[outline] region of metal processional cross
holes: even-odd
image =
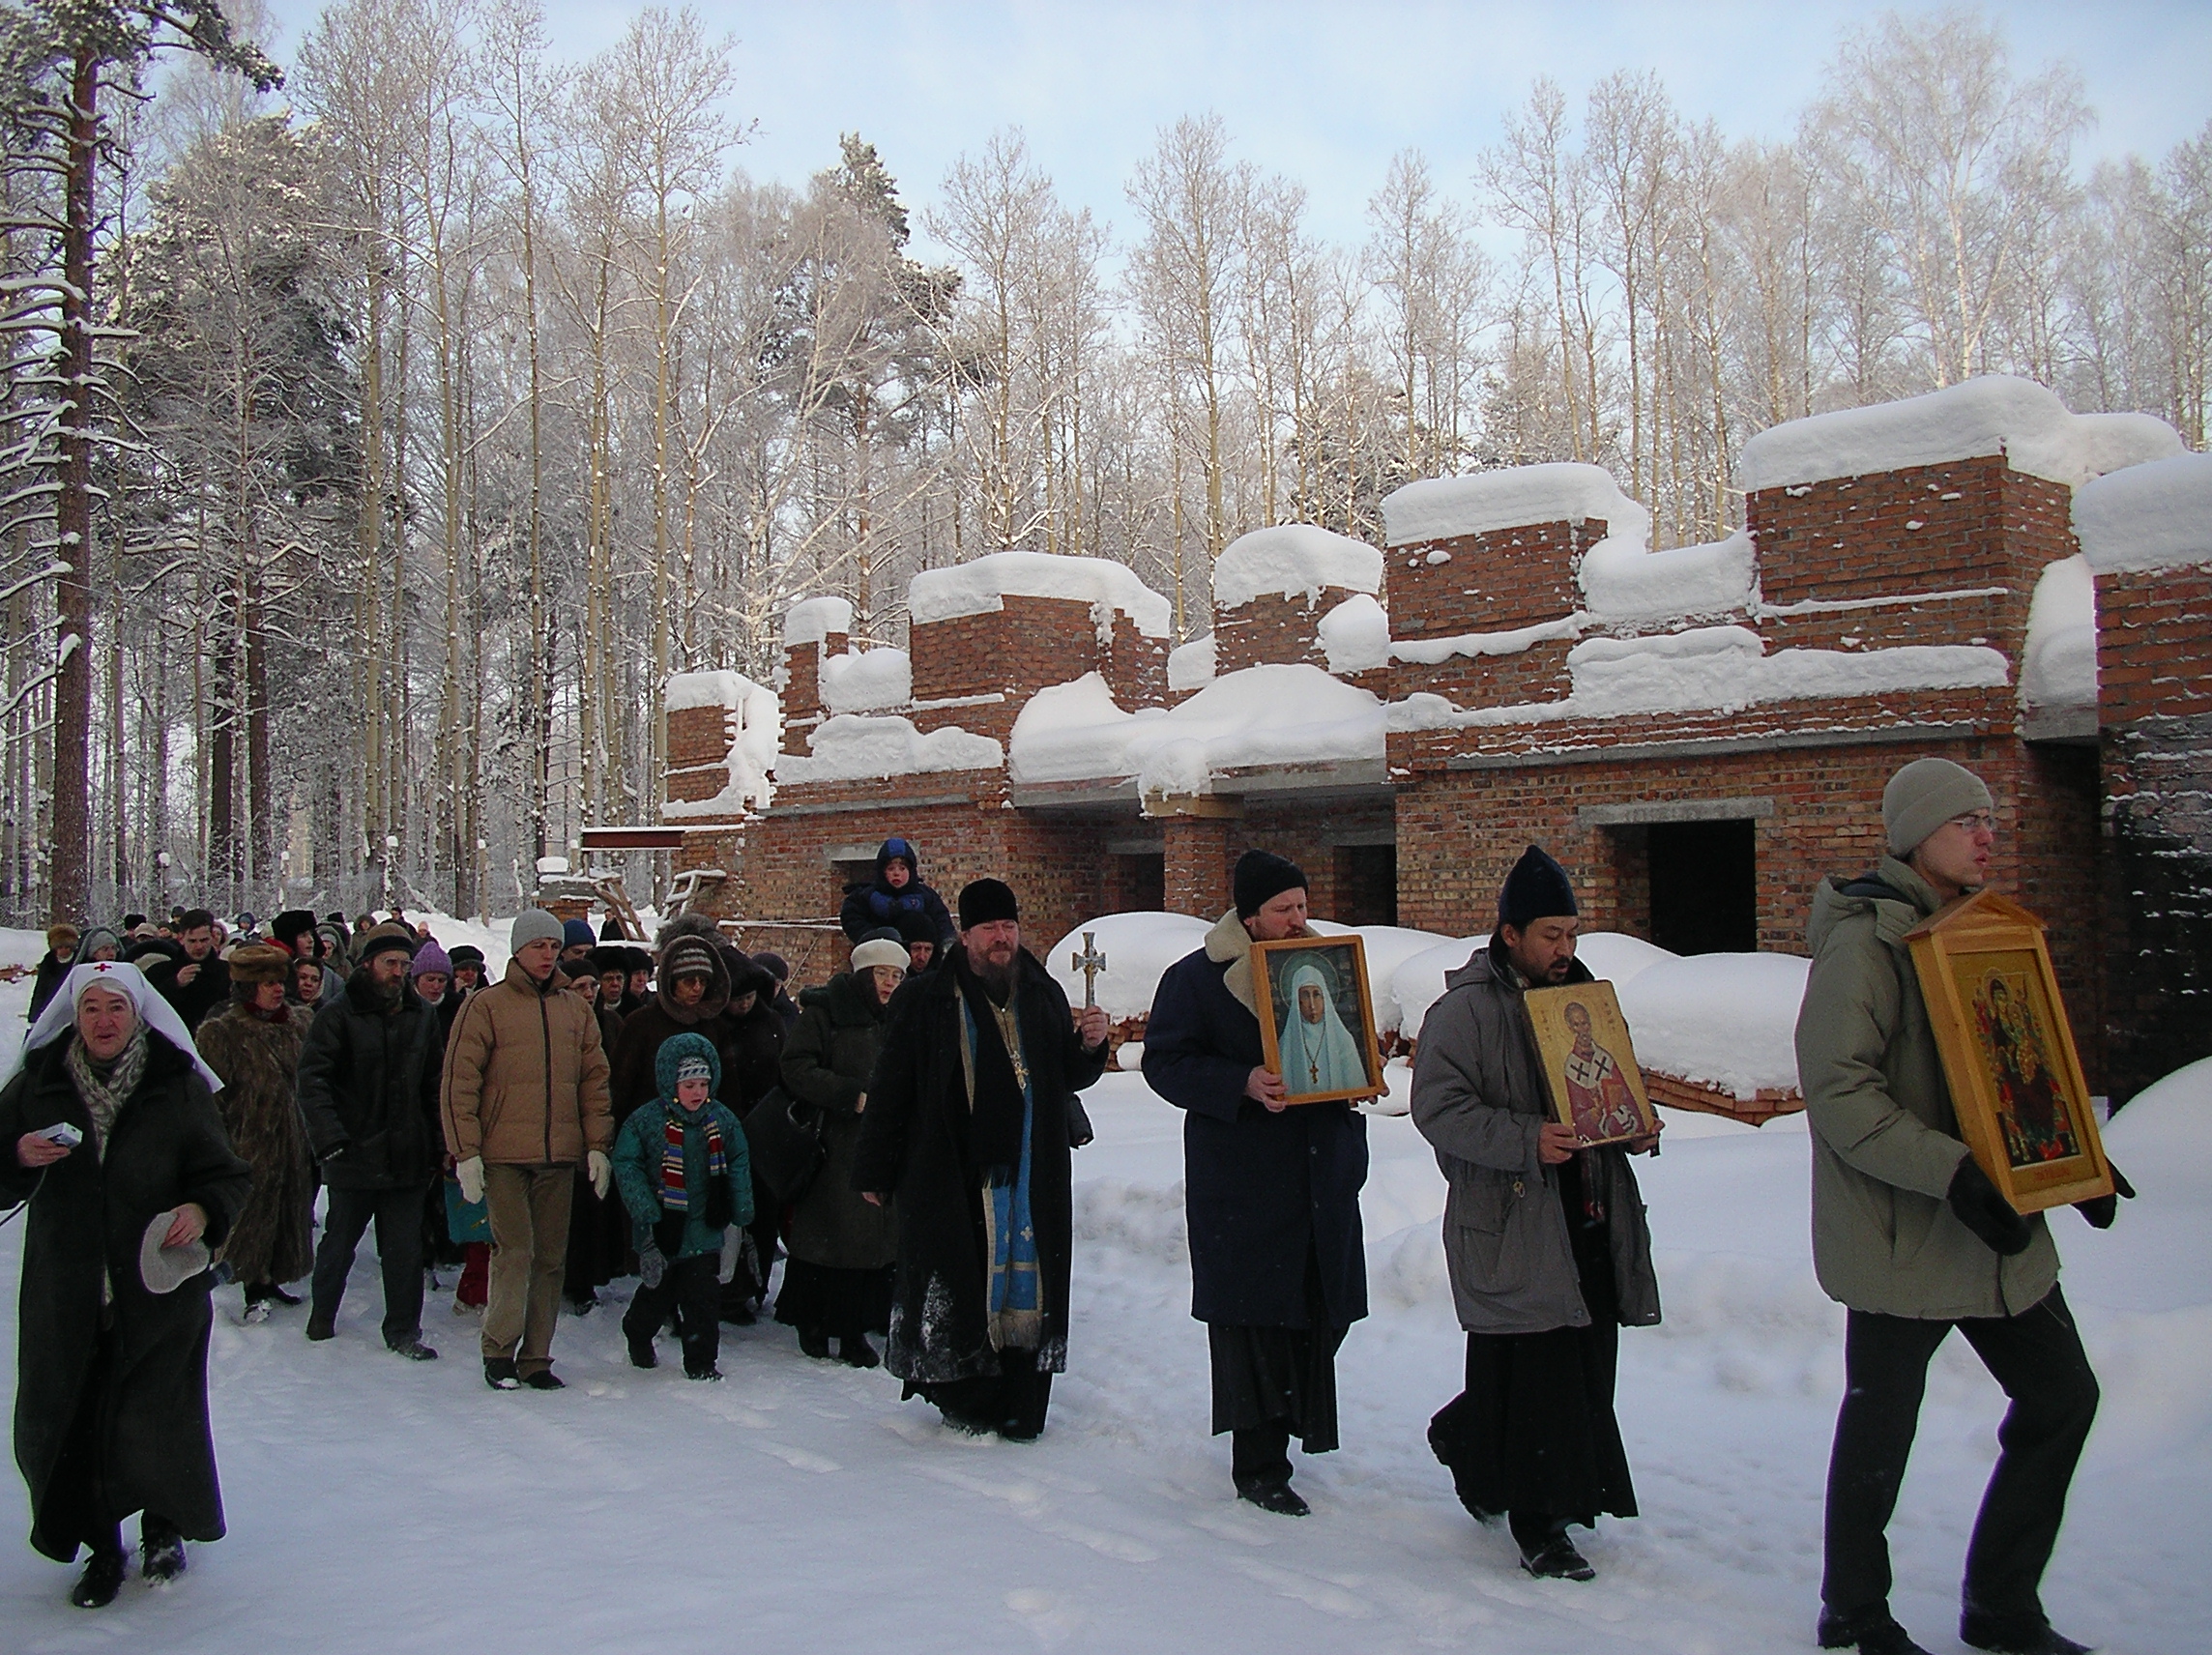
[[[1087,931],[1083,933],[1083,950],[1071,956],[1071,967],[1084,973],[1086,994],[1085,1010],[1095,1006],[1095,980],[1107,968],[1107,958],[1095,949],[1093,942],[1094,933]]]

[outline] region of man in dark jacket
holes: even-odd
[[[1414,1067],[1412,1113],[1449,1183],[1443,1232],[1456,1310],[1468,1339],[1465,1392],[1432,1420],[1430,1441],[1470,1513],[1484,1520],[1505,1511],[1526,1570],[1540,1578],[1591,1579],[1595,1571],[1566,1535],[1570,1524],[1594,1527],[1598,1512],[1632,1518],[1638,1511],[1614,1407],[1618,1326],[1656,1324],[1661,1315],[1643,1205],[1627,1155],[1656,1148],[1656,1137],[1582,1149],[1573,1128],[1556,1119],[1523,994],[1528,989],[1594,980],[1575,956],[1578,907],[1564,869],[1532,845],[1506,879],[1490,945],[1455,973],[1424,1022]]]
[[[48,926],[45,933],[49,948],[38,965],[26,1019],[34,1025],[75,963],[80,942],[80,934],[77,927],[67,922],[57,922]]]
[[[1876,1655],[1926,1655],[1890,1615],[1891,1566],[1884,1533],[1909,1459],[1929,1361],[1956,1325],[2012,1401],[1999,1435],[2000,1449],[1967,1550],[1960,1638],[1976,1648],[2028,1655],[2081,1655],[2083,1647],[2049,1626],[2037,1589],[2059,1529],[2072,1474],[2096,1412],[2100,1391],[2058,1282],[2059,1259],[2044,1215],[2019,1215],[1966,1149],[1905,936],[1942,905],[1985,884],[1995,832],[1989,788],[1963,766],[1931,756],[1905,765],[1884,788],[1883,818],[1888,853],[1870,877],[1817,889],[1807,937],[1813,958],[1794,1038],[1812,1145],[1814,1261],[1822,1289],[1847,1307],[1846,1389],[1834,1438],[1826,1495],[1819,1644]],[[2081,1205],[2093,1227],[2111,1225],[2117,1203],[2110,1194]]]
[[[1364,1119],[1345,1101],[1288,1106],[1284,1078],[1265,1067],[1253,978],[1252,944],[1306,936],[1306,877],[1295,863],[1262,851],[1250,851],[1234,870],[1235,910],[1221,917],[1202,947],[1168,969],[1156,991],[1148,1026],[1143,1067],[1149,1085],[1185,1112],[1186,1215],[1193,1277],[1193,1318],[1208,1323],[1212,1379],[1212,1431],[1232,1433],[1234,1481],[1239,1496],[1279,1515],[1304,1516],[1310,1508],[1291,1485],[1289,1439],[1295,1434],[1308,1454],[1338,1447],[1334,1356],[1349,1327],[1367,1311],[1359,1195],[1369,1166]]]
[[[1028,1440],[1043,1430],[1053,1374],[1065,1368],[1072,1245],[1070,1149],[1082,1113],[1074,1095],[1104,1072],[1109,1030],[1103,1010],[1087,1008],[1078,1027],[1062,992],[1043,967],[1021,947],[1015,893],[996,879],[965,886],[960,897],[961,941],[941,969],[901,988],[866,1100],[851,1183],[873,1204],[898,1204],[897,1268],[886,1366],[960,1429]]]
[[[873,929],[897,927],[899,914],[917,914],[928,920],[939,947],[948,946],[954,939],[951,918],[939,893],[920,881],[917,853],[910,841],[893,836],[879,849],[873,879],[849,885],[839,918],[847,938],[857,944]]]
[[[174,1006],[189,1030],[195,1030],[207,1015],[229,1005],[230,986],[227,966],[216,953],[214,915],[203,908],[186,912],[178,922],[176,957],[147,961],[145,974],[149,982]]]
[[[415,938],[405,925],[387,922],[361,938],[362,958],[337,1000],[319,1006],[303,1046],[299,1074],[300,1104],[329,1195],[324,1233],[316,1252],[307,1339],[329,1340],[361,1237],[373,1220],[384,1291],[383,1337],[391,1350],[414,1360],[433,1360],[438,1353],[422,1342],[423,1193],[441,1166],[437,1114],[441,1038],[435,1009],[406,987]]]

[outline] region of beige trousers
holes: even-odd
[[[481,1350],[484,1359],[512,1357],[522,1378],[550,1367],[550,1349],[560,1303],[574,1186],[574,1168],[568,1164],[538,1166],[486,1164],[485,1192],[491,1236],[487,1300],[482,1320]]]

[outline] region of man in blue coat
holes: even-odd
[[[1346,1101],[1289,1106],[1283,1078],[1266,1068],[1253,980],[1252,944],[1306,936],[1306,875],[1287,859],[1255,849],[1240,857],[1234,874],[1235,908],[1214,926],[1204,945],[1163,974],[1148,1023],[1143,1070],[1153,1090],[1185,1110],[1186,1218],[1194,1282],[1193,1317],[1208,1324],[1212,1383],[1212,1431],[1233,1434],[1233,1476],[1239,1496],[1271,1512],[1301,1517],[1310,1509],[1291,1485],[1290,1437],[1295,1434],[1308,1454],[1338,1446],[1334,1356],[1351,1323],[1367,1315],[1363,1242],[1357,1199],[1369,1166],[1364,1120]]]

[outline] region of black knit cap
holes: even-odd
[[[1255,849],[1246,852],[1239,857],[1233,874],[1233,892],[1238,918],[1249,918],[1273,897],[1287,890],[1306,887],[1309,882],[1303,870],[1288,859],[1265,851]]]
[[[958,897],[958,921],[961,930],[965,931],[977,925],[999,921],[1018,921],[1018,906],[1014,891],[1003,882],[990,877],[972,882],[963,887]]]
[[[1530,844],[1510,872],[1499,893],[1499,923],[1523,930],[1538,918],[1575,916],[1579,912],[1571,883],[1563,867],[1540,847]]]

